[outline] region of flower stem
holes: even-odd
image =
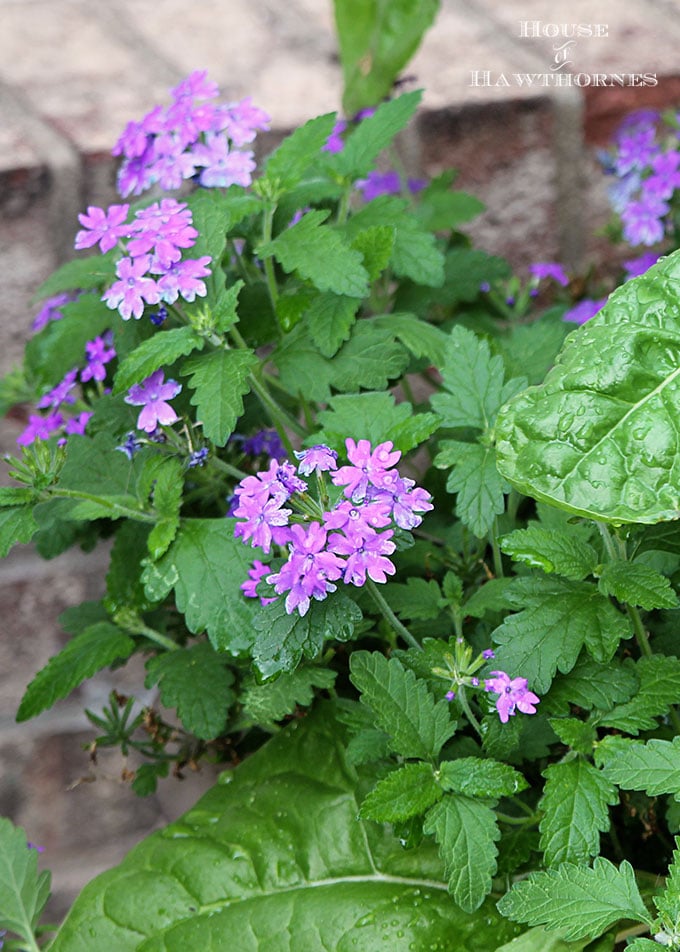
[[[56,497],[69,498],[92,502],[110,510],[112,514],[119,516],[125,516],[133,520],[150,523],[155,523],[157,520],[152,514],[139,510],[132,509],[117,502],[113,502],[108,498],[85,492],[58,487],[49,491],[49,496],[53,498]]]
[[[263,259],[264,270],[268,292],[273,309],[275,313],[278,299],[278,290],[275,277],[273,261],[270,255]],[[275,206],[269,203],[265,205],[263,220],[263,243],[269,243],[272,238],[272,229]]]
[[[466,716],[472,726],[481,738],[482,734],[481,727],[471,708],[467,699],[463,685],[458,685],[457,697]]]
[[[177,650],[180,646],[173,640],[159,632],[149,627],[140,621],[140,622],[127,627],[131,634],[142,635],[153,642],[167,650]]]
[[[383,616],[397,634],[398,634],[412,647],[418,650],[423,651],[422,647],[412,634],[408,630],[398,619],[378,589],[375,583],[369,578],[367,578],[366,585]]]
[[[504,578],[504,572],[501,553],[497,540],[498,532],[498,521],[495,517],[492,529],[489,534],[489,541],[492,549],[494,572],[496,578]]]

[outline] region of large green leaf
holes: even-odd
[[[509,403],[497,420],[496,431],[499,470],[519,490],[538,499],[547,500],[568,511],[616,523],[654,523],[680,516],[680,469],[677,465],[680,422],[680,315],[677,304],[680,275],[680,254],[676,252],[614,292],[600,313],[570,336],[543,384],[529,389]]]
[[[34,930],[50,892],[50,873],[46,871],[39,874],[37,868],[37,850],[29,848],[24,830],[13,826],[8,819],[0,817],[0,931],[0,942],[5,930],[9,930],[30,943],[20,948],[35,949]]]
[[[50,952],[181,952],[230,948],[243,952],[367,952],[383,947],[394,952],[440,948],[452,952],[488,952],[519,933],[520,928],[501,919],[488,900],[475,915],[461,914],[447,893],[443,867],[431,843],[404,851],[387,827],[357,821],[362,785],[344,757],[345,730],[324,708],[286,729],[217,785],[184,817],[140,843],[119,866],[94,879],[80,895],[54,941]]]
[[[541,848],[544,852],[546,866],[557,866],[563,862],[583,863],[599,853],[600,833],[606,831],[610,824],[608,806],[618,802],[618,795],[615,789],[602,773],[581,757],[551,765],[545,772],[546,782],[543,795],[539,805],[544,814],[540,822],[541,838]]]
[[[190,375],[190,385],[194,391],[190,401],[196,408],[198,418],[202,424],[204,435],[219,446],[224,445],[231,434],[239,417],[243,412],[242,396],[250,390],[249,375],[257,363],[257,358],[251,350],[230,350],[218,349],[208,355],[194,356],[183,363],[181,373]]]

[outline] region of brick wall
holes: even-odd
[[[32,315],[31,294],[57,263],[70,255],[78,210],[113,200],[114,167],[108,151],[127,120],[166,100],[166,89],[192,68],[208,68],[229,99],[249,95],[272,115],[275,128],[268,142],[307,118],[338,107],[341,87],[329,0],[229,0],[206,0],[189,4],[183,0],[0,0],[0,374],[19,361]],[[507,256],[517,268],[537,259],[558,259],[575,269],[592,260],[605,267],[611,252],[595,232],[606,220],[605,184],[595,165],[592,147],[603,144],[620,118],[631,108],[680,104],[680,72],[677,68],[680,11],[668,0],[520,0],[442,0],[440,16],[407,72],[426,93],[409,147],[409,164],[430,175],[452,165],[460,170],[457,187],[471,190],[486,203],[487,211],[468,229],[480,247]],[[141,802],[119,778],[123,765],[117,755],[99,759],[95,783],[85,746],[92,737],[82,706],[101,707],[113,683],[121,689],[143,682],[139,670],[99,677],[37,720],[19,726],[13,722],[17,704],[29,679],[64,642],[55,619],[63,607],[100,595],[107,553],[69,553],[49,563],[39,561],[28,547],[18,547],[0,567],[0,612],[6,621],[0,634],[0,812],[24,825],[56,875],[52,916],[59,917],[83,883],[119,858],[147,831],[181,813],[211,781],[210,773],[165,783],[160,795]],[[555,58],[555,39],[547,35],[521,36],[521,22],[607,24],[608,37],[579,39],[573,48],[572,72],[656,71],[659,84],[647,87],[547,89],[517,85],[516,72],[547,73]],[[0,450],[10,451],[23,424],[19,412],[0,422]],[[485,74],[510,77],[509,85],[484,85]]]

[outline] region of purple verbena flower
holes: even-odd
[[[341,119],[336,122],[325,144],[322,148],[322,151],[327,151],[334,154],[342,151],[344,147],[344,142],[342,135],[347,128],[347,122]]]
[[[651,161],[652,174],[642,182],[643,197],[665,200],[670,199],[674,192],[680,185],[680,153],[672,149],[671,151],[657,155]]]
[[[125,224],[129,209],[129,204],[113,204],[105,211],[97,206],[89,206],[86,214],[81,214],[77,217],[84,229],[77,233],[75,240],[75,248],[79,250],[91,247],[98,243],[101,252],[105,253],[115,247],[120,239],[129,236],[129,226]]]
[[[151,264],[151,256],[143,255],[135,259],[128,257],[124,257],[116,264],[116,273],[119,279],[104,293],[103,298],[109,308],[118,310],[124,320],[128,320],[132,316],[139,320],[144,310],[145,304],[157,304],[161,299],[161,293],[155,280],[149,277],[147,273]]]
[[[527,679],[519,677],[512,679],[505,672],[499,671],[493,671],[489,679],[485,679],[485,690],[499,695],[496,701],[496,708],[502,723],[507,723],[509,717],[514,715],[517,710],[527,714],[534,714],[536,710],[535,705],[540,703],[540,698],[532,692],[527,689]]]
[[[254,457],[265,455],[280,461],[286,458],[287,453],[276,430],[272,429],[262,429],[243,440],[243,452]]]
[[[124,401],[131,405],[144,407],[139,414],[137,424],[138,428],[148,433],[152,433],[158,425],[170,425],[179,419],[174,410],[167,401],[178,395],[182,388],[180,384],[173,380],[164,381],[164,371],[160,368],[139,384],[130,387]]]
[[[84,435],[87,424],[93,415],[92,412],[83,411],[77,416],[66,421],[65,430],[66,434],[71,435]]]
[[[196,296],[203,297],[208,293],[205,283],[200,279],[209,275],[210,271],[207,266],[211,260],[210,256],[202,256],[197,259],[186,259],[175,263],[166,271],[160,277],[157,285],[162,299],[165,303],[172,304],[177,300],[180,295],[188,302],[194,301]]]
[[[116,352],[112,344],[112,336],[109,332],[88,342],[85,344],[87,364],[80,373],[81,383],[93,379],[100,382],[105,380],[106,374],[105,365],[113,360],[116,356]]]
[[[401,193],[401,180],[399,174],[396,170],[390,170],[383,173],[377,170],[369,172],[367,178],[355,181],[356,188],[361,191],[364,200],[368,202],[382,195],[397,195]]]
[[[600,311],[606,302],[606,298],[597,300],[587,299],[581,300],[573,307],[565,312],[562,319],[571,322],[582,325]]]
[[[421,524],[422,516],[418,514],[430,511],[434,508],[431,501],[432,497],[425,489],[416,486],[413,480],[400,477],[394,470],[384,474],[381,488],[368,487],[366,498],[372,501],[377,501],[389,503],[392,513],[392,517],[399,528],[410,530]]]
[[[164,199],[138,212],[131,226],[132,239],[128,242],[127,249],[132,258],[148,253],[153,253],[153,265],[165,269],[181,259],[182,250],[192,247],[195,243],[198,233],[192,224],[192,215],[186,204],[170,199]]]
[[[634,169],[642,170],[649,166],[652,159],[659,153],[659,146],[656,140],[656,132],[654,126],[641,125],[625,131],[618,139],[618,154],[615,159],[616,175],[624,175]]]
[[[16,441],[19,445],[26,446],[31,444],[36,440],[47,440],[64,425],[64,417],[57,410],[46,417],[32,414],[29,415],[29,422],[27,426],[19,436]]]
[[[305,450],[295,452],[295,457],[299,460],[298,471],[301,475],[311,475],[313,471],[323,472],[337,469],[337,452],[323,444],[317,444]]]
[[[31,327],[33,332],[38,332],[50,322],[62,319],[64,315],[61,310],[63,306],[75,300],[78,296],[78,292],[64,292],[50,297],[45,300],[40,310],[33,320]]]
[[[154,326],[160,326],[164,323],[168,316],[168,312],[165,306],[161,305],[158,309],[158,311],[154,312],[149,315],[149,319]]]
[[[120,445],[115,447],[115,449],[124,453],[131,462],[134,456],[144,445],[137,437],[134,431],[129,431],[126,435],[125,441]]]
[[[187,468],[203,467],[208,456],[208,450],[206,446],[202,448],[191,452],[188,459],[187,464]]]
[[[623,266],[626,273],[626,280],[642,275],[659,260],[660,255],[653,252],[648,252],[639,257],[623,262]]]
[[[200,143],[195,146],[192,154],[195,165],[203,170],[199,173],[199,183],[205,187],[220,187],[225,188],[235,184],[245,187],[250,186],[252,179],[252,174],[256,167],[252,151],[231,150],[227,139],[222,135],[207,134],[205,143]]]
[[[268,576],[267,582],[274,585],[277,594],[288,592],[285,603],[287,613],[291,615],[296,608],[301,616],[305,615],[311,603],[311,598],[321,600],[337,589],[333,582],[342,576],[343,561],[326,549],[327,536],[326,531],[318,522],[312,522],[308,526],[294,525],[290,528],[289,559],[278,572]]]
[[[455,698],[455,693],[453,690],[449,690],[451,691],[446,692],[445,697],[446,700],[450,702],[454,700]]]
[[[632,245],[652,245],[658,243],[664,236],[665,227],[663,219],[669,210],[668,204],[659,198],[653,197],[649,197],[645,199],[630,202],[621,213],[624,238]]]
[[[251,545],[260,547],[266,553],[270,552],[272,542],[279,544],[285,544],[289,537],[288,519],[293,510],[281,508],[284,500],[279,498],[269,498],[264,501],[251,496],[241,495],[239,499],[239,504],[232,514],[237,518],[244,521],[238,522],[234,529],[234,536],[242,538],[244,542],[251,538]]]
[[[270,127],[271,119],[265,111],[252,104],[252,97],[246,97],[240,101],[228,104],[220,109],[220,127],[234,144],[239,148],[254,141],[257,131],[267,131]]]
[[[482,651],[482,657],[486,660],[490,660],[495,658],[495,653],[493,649],[486,649]]]
[[[383,528],[389,525],[391,520],[391,511],[389,503],[378,501],[366,501],[356,504],[346,499],[341,501],[330,511],[323,514],[324,523],[327,529],[341,529],[355,535],[361,534],[368,535],[376,528]]]
[[[392,451],[392,441],[380,443],[372,452],[370,441],[362,439],[357,443],[349,437],[346,441],[347,456],[352,465],[342,467],[331,477],[334,485],[345,486],[344,492],[346,497],[351,498],[356,502],[364,499],[369,484],[381,489],[384,484],[386,470],[397,463],[401,455],[400,451]]]
[[[329,551],[347,557],[342,578],[346,583],[358,586],[365,584],[367,574],[375,582],[386,583],[386,575],[394,575],[396,568],[387,556],[393,553],[396,546],[391,540],[392,530],[381,533],[370,530],[366,532],[364,528],[356,530],[347,526],[344,530],[344,534],[334,533],[329,537]]]
[[[269,571],[270,567],[259,560],[254,560],[252,566],[248,572],[248,580],[243,583],[240,587],[246,597],[253,598],[258,598],[257,586],[260,581]],[[277,600],[276,598],[260,596],[260,604],[265,606]]]
[[[78,373],[78,368],[72,368],[54,388],[40,398],[37,404],[37,408],[42,409],[50,407],[57,408],[64,404],[73,404],[76,398],[71,394],[71,390],[76,386]]]
[[[550,279],[554,280],[562,286],[567,287],[569,283],[569,279],[561,265],[553,262],[536,262],[529,266],[529,273],[540,280],[543,279]]]

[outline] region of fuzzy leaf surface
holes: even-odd
[[[544,813],[539,825],[541,836],[540,847],[544,851],[546,866],[555,867],[564,862],[586,863],[600,851],[600,833],[606,831],[610,825],[608,806],[618,802],[618,793],[602,772],[580,757],[572,760],[553,764],[544,771],[546,782],[539,807]]]
[[[554,366],[541,385],[531,388],[511,401],[497,421],[496,433],[500,472],[518,489],[532,498],[546,500],[573,513],[615,523],[652,523],[676,519],[680,510],[680,472],[675,464],[678,451],[680,375],[680,321],[676,305],[680,266],[680,254],[676,252],[664,258],[645,273],[616,289],[598,314],[568,337]]]
[[[263,178],[282,189],[290,189],[299,183],[308,167],[316,159],[331,133],[337,118],[335,113],[329,113],[309,120],[284,139],[281,143],[266,159]]]
[[[33,515],[33,506],[18,506],[0,509],[0,558],[4,558],[15,543],[28,543],[39,528]]]
[[[436,780],[431,765],[421,761],[405,764],[389,774],[376,785],[369,793],[362,803],[360,814],[362,818],[382,822],[398,822],[423,813],[443,796],[443,790]]]
[[[495,517],[503,512],[505,507],[504,494],[510,488],[499,474],[496,464],[495,448],[477,443],[468,443],[444,439],[440,444],[440,451],[435,458],[434,465],[441,469],[453,467],[447,479],[446,487],[449,492],[457,494],[456,512],[461,521],[479,538],[485,537],[494,524]]]
[[[396,658],[388,660],[381,653],[360,651],[352,654],[350,660],[351,681],[362,692],[362,701],[375,712],[377,724],[391,736],[390,746],[397,753],[405,757],[426,760],[436,757],[444,744],[455,732],[455,723],[451,721],[447,701],[436,702],[423,681],[417,679],[413,672],[404,668]]]
[[[255,723],[261,724],[277,721],[294,712],[296,706],[308,707],[314,699],[314,688],[329,689],[333,686],[337,673],[326,667],[300,667],[293,671],[283,673],[274,680],[260,684],[254,682],[248,683],[241,693],[240,700],[246,714]]]
[[[592,868],[565,863],[555,870],[531,873],[528,878],[516,883],[501,899],[497,905],[499,911],[510,919],[532,925],[544,925],[549,930],[558,929],[565,939],[595,938],[620,919],[632,919],[651,925],[652,919],[646,909],[637,886],[633,867],[625,860],[618,868],[602,857],[596,857]]]
[[[341,453],[345,453],[345,441],[349,436],[355,440],[367,439],[374,445],[388,440],[404,454],[427,439],[438,426],[438,419],[433,413],[415,413],[408,402],[396,403],[392,393],[379,391],[358,394],[342,394],[333,396],[328,402],[328,407],[317,414],[317,418],[323,429],[313,435],[313,441],[325,443]]]
[[[625,789],[645,791],[650,796],[672,793],[680,800],[680,737],[675,737],[673,741],[654,739],[645,742],[614,736],[605,737],[596,751],[596,759],[603,767],[605,776],[612,782]]]
[[[219,349],[207,355],[191,358],[182,364],[182,374],[190,376],[189,385],[195,390],[190,402],[197,408],[197,417],[202,422],[204,435],[219,446],[224,445],[231,434],[239,417],[243,412],[242,396],[250,391],[248,377],[258,361],[254,353],[248,350],[227,350]]]
[[[497,867],[497,852],[496,841],[501,837],[494,811],[487,805],[468,797],[449,793],[427,813],[423,828],[424,832],[435,836],[449,879],[449,889],[455,902],[466,912],[471,913],[480,907],[491,888],[493,876]]]
[[[598,559],[595,549],[577,536],[564,531],[534,525],[524,529],[518,529],[500,539],[500,548],[514,560],[535,567],[539,567],[546,573],[555,573],[569,579],[580,581],[590,574],[597,565]]]
[[[606,595],[613,595],[618,601],[649,610],[660,608],[677,608],[678,600],[669,579],[648,565],[625,562],[609,562],[603,566],[598,584],[601,592]]]
[[[83,681],[114,662],[124,660],[133,653],[135,645],[132,639],[111,623],[103,621],[89,626],[81,633],[72,638],[61,651],[50,659],[46,666],[42,668],[28,686],[18,709],[17,720],[24,721],[51,707],[56,701],[67,696]]]
[[[8,819],[0,816],[0,930],[9,930],[29,942],[33,942],[34,929],[50,894],[50,873],[46,871],[38,873],[37,850],[28,847],[26,835],[23,829],[15,827]]]
[[[605,726],[635,734],[655,727],[657,718],[666,714],[672,705],[680,702],[680,659],[655,654],[654,656],[640,658],[631,669],[639,681],[637,692],[628,700],[610,710],[600,722]]]
[[[159,368],[171,365],[181,356],[187,356],[194,350],[203,348],[205,341],[192,327],[181,327],[157,333],[143,342],[125,358],[117,371],[113,389],[116,394],[127,390],[134,384],[140,382]]]
[[[493,800],[512,795],[526,789],[528,785],[523,775],[509,765],[492,760],[485,760],[475,757],[461,757],[455,760],[441,762],[440,767],[440,782],[445,790],[462,794],[469,797],[478,797]]]
[[[449,427],[471,427],[486,431],[491,425],[503,401],[504,365],[500,355],[491,356],[488,342],[461,325],[457,325],[450,334],[444,352],[444,361],[441,371],[445,392],[433,395],[430,402],[433,408],[442,418],[443,425]]]
[[[516,935],[519,929],[501,918],[489,901],[474,918],[460,913],[450,901],[442,864],[432,843],[402,851],[389,828],[356,820],[359,804],[357,775],[344,760],[346,732],[324,707],[285,729],[216,785],[184,817],[140,842],[119,865],[93,880],[79,896],[54,941],[51,952],[182,952],[233,947],[237,936],[239,952],[269,949],[279,952],[350,952],[356,948],[373,949],[380,945],[397,952],[440,945],[450,952],[467,952],[471,947],[492,948]],[[419,900],[418,916],[412,915],[415,898]]]

